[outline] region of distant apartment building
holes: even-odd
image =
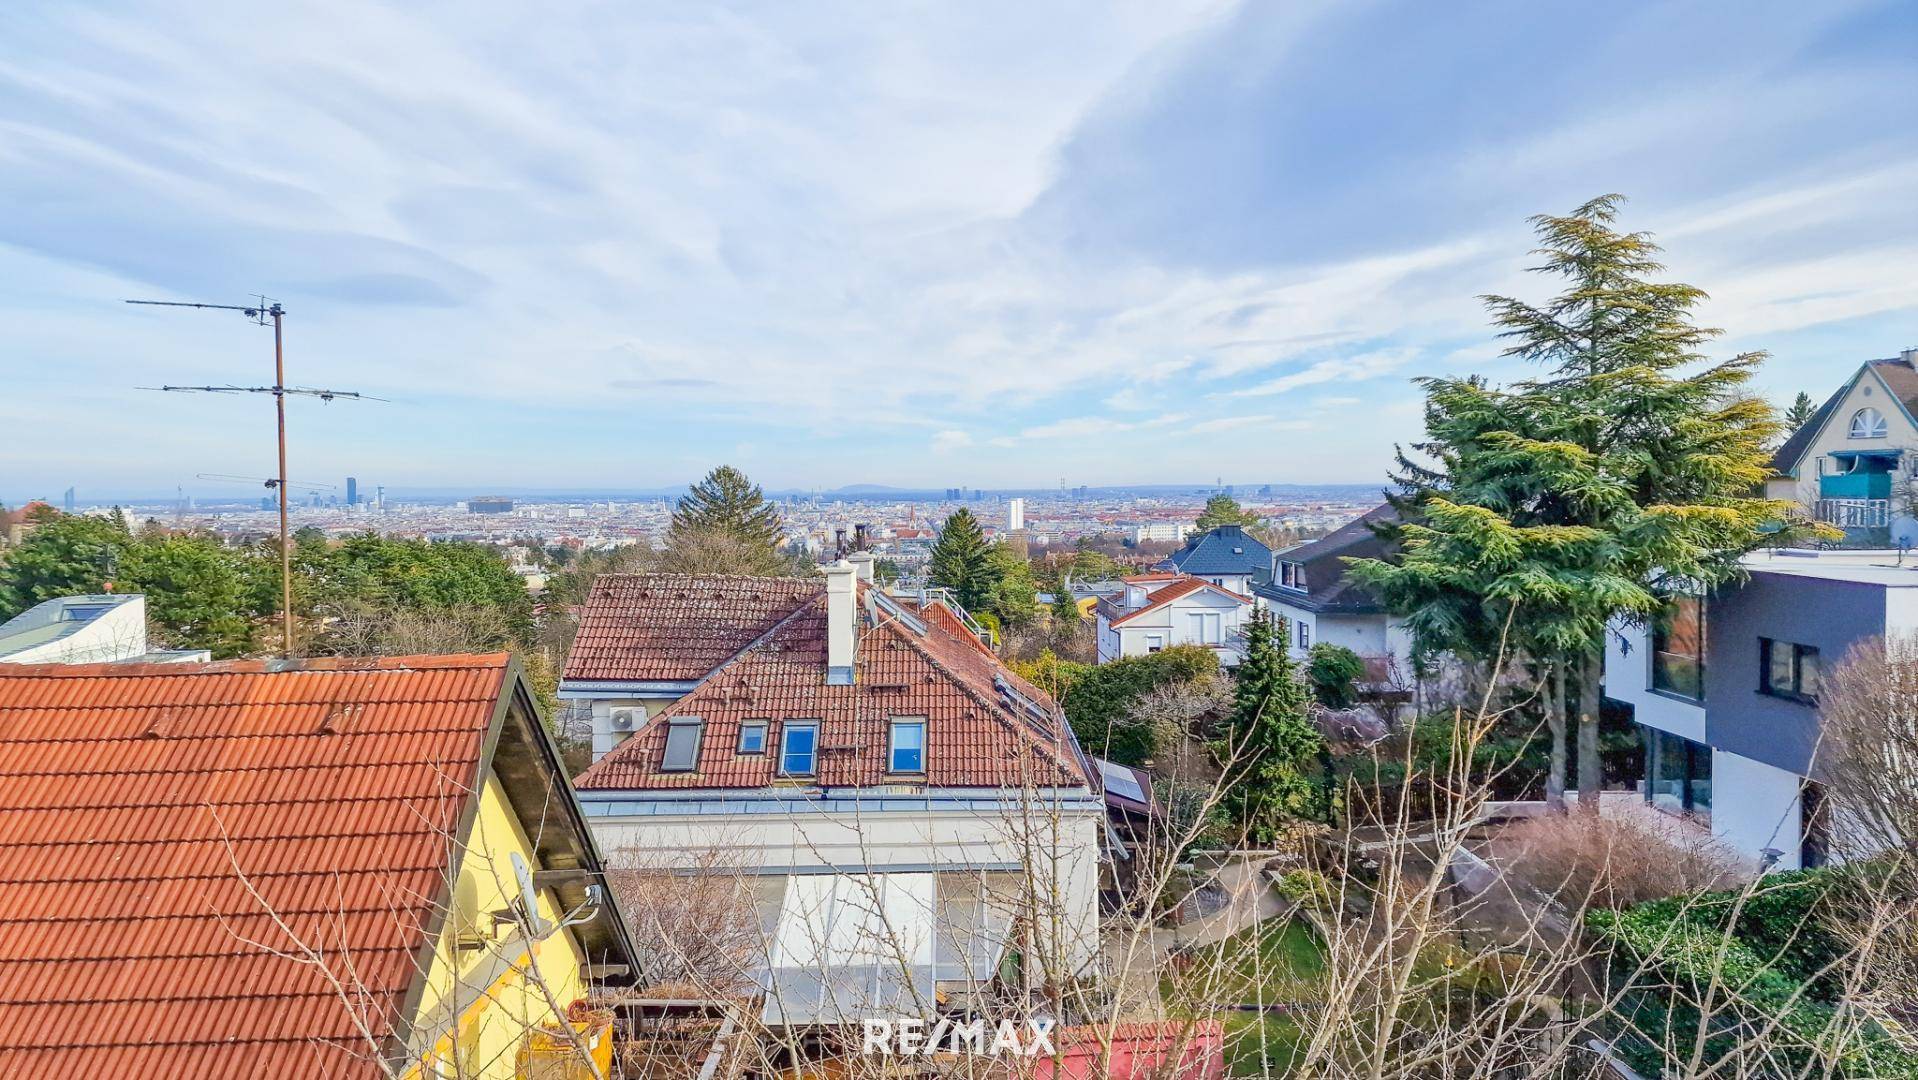
[[[1097,891],[1107,810],[1094,772],[1055,702],[1006,668],[946,600],[892,597],[871,583],[872,557],[858,554],[809,579],[607,574],[594,587],[558,693],[592,708],[595,761],[575,782],[599,845],[645,865],[689,866],[712,859],[750,877],[762,920],[763,945],[751,973],[763,992],[765,1022],[779,1027],[839,1022],[938,1000],[962,1009],[1015,952],[1029,964],[1066,963],[1074,976],[1091,971],[1097,954]]]
[[[1775,476],[1767,485],[1768,496],[1798,502],[1811,517],[1844,530],[1850,544],[1869,547],[1891,547],[1890,527],[1896,517],[1913,515],[1912,484],[1918,473],[1918,370],[1918,349],[1906,349],[1896,358],[1866,361],[1777,451],[1771,463]]]
[[[1026,502],[1024,498],[1015,497],[1008,500],[1007,507],[1007,532],[1016,532],[1025,529],[1025,518]]]
[[[496,497],[477,497],[467,500],[468,511],[475,514],[504,514],[512,512],[515,506],[513,498]]]
[[[1918,570],[1895,552],[1780,550],[1747,557],[1748,578],[1703,596],[1681,596],[1650,626],[1615,625],[1607,636],[1605,696],[1629,709],[1645,740],[1646,764],[1640,792],[1655,807],[1692,817],[1733,848],[1755,859],[1771,858],[1779,869],[1818,865],[1830,854],[1818,758],[1820,678],[1855,645],[1870,638],[1918,633]]]
[[[1255,606],[1251,597],[1202,578],[1169,571],[1123,578],[1124,590],[1114,596],[1098,598],[1095,605],[1097,663],[1108,663],[1122,658],[1149,655],[1177,645],[1198,645],[1214,651],[1223,667],[1235,668],[1243,657],[1244,627]]]
[[[1191,523],[1181,521],[1177,522],[1146,522],[1133,525],[1130,530],[1130,536],[1133,543],[1164,542],[1183,542],[1192,530]]]

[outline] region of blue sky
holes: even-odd
[[[351,388],[393,399],[377,406],[295,402],[293,474],[403,486],[664,486],[729,460],[771,486],[1375,480],[1420,425],[1414,375],[1474,371],[1514,378],[1485,329],[1479,293],[1543,294],[1549,282],[1526,274],[1527,218],[1611,190],[1631,195],[1626,224],[1660,234],[1674,276],[1707,288],[1722,350],[1769,349],[1764,393],[1828,392],[1860,361],[1918,344],[1918,12],[1909,3],[1541,4],[1234,3],[819,5],[81,4],[25,2],[0,9],[0,495],[170,490],[199,472],[267,475],[273,451],[265,401],[139,393],[150,382],[268,382],[270,338],[236,317],[127,308],[123,296],[234,301],[262,291],[287,304],[290,383]]]

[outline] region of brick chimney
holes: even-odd
[[[849,685],[853,683],[857,638],[857,589],[858,569],[849,561],[843,559],[825,568],[827,609],[827,655],[826,684],[831,685]]]

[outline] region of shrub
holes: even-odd
[[[1550,814],[1510,824],[1501,830],[1491,846],[1505,872],[1542,893],[1561,898],[1571,909],[1593,906],[1616,909],[1666,897],[1724,887],[1729,881],[1735,858],[1709,836],[1667,820],[1650,808],[1637,807],[1596,816],[1584,814]]]
[[[1617,1045],[1630,1064],[1650,1076],[1682,1068],[1702,1025],[1707,1031],[1703,1065],[1708,1068],[1760,1044],[1753,1036],[1766,1031],[1766,1075],[1810,1075],[1824,1072],[1825,1061],[1835,1059],[1837,1067],[1824,1074],[1840,1076],[1918,1076],[1918,1056],[1900,1048],[1879,1027],[1818,998],[1794,970],[1817,968],[1792,952],[1823,934],[1816,912],[1839,879],[1830,870],[1771,876],[1756,886],[1740,910],[1737,891],[1661,899],[1621,910],[1591,909],[1584,923],[1610,950],[1609,973],[1616,986],[1633,988],[1621,1000],[1620,1015],[1630,1027]],[[1741,1075],[1752,1074],[1750,1062],[1741,1061]]]
[[[1126,658],[1074,672],[1061,701],[1078,739],[1087,752],[1135,767],[1154,755],[1157,743],[1153,726],[1132,717],[1133,705],[1153,689],[1174,682],[1187,682],[1218,673],[1218,660],[1212,651],[1202,646],[1175,646],[1152,655]]]
[[[1358,695],[1356,683],[1365,673],[1363,660],[1351,649],[1331,643],[1320,642],[1309,649],[1306,676],[1318,703],[1328,708],[1348,708],[1357,703]]]

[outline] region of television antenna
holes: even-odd
[[[285,401],[289,395],[315,397],[327,403],[340,398],[352,400],[381,400],[350,391],[286,386],[283,346],[283,318],[286,310],[275,300],[260,294],[255,305],[233,305],[192,302],[148,300],[126,300],[128,304],[239,312],[260,326],[272,325],[274,335],[274,382],[271,386],[209,385],[167,385],[138,388],[166,392],[271,394],[275,402],[277,428],[278,474],[272,484],[278,495],[282,598],[282,656],[291,657],[293,650],[293,617],[291,585]]]

